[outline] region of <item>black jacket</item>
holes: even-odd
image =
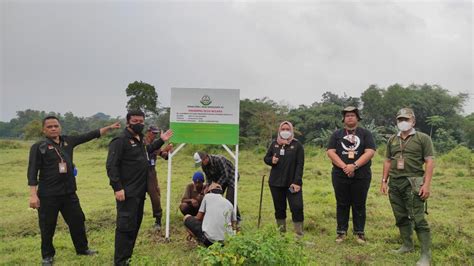
[[[148,174],[149,162],[148,154],[158,149],[164,144],[164,140],[158,139],[146,146],[143,141],[144,136],[140,134],[140,140],[136,139],[127,128],[121,134],[112,140],[109,145],[109,151],[106,166],[108,176],[110,180],[110,184],[115,192],[124,189],[126,197],[144,197],[146,192],[146,187]]]
[[[288,187],[292,184],[302,185],[302,180],[304,165],[304,149],[301,143],[294,138],[289,145],[280,145],[275,141],[272,142],[264,158],[264,162],[271,167],[269,182],[270,186],[283,187]],[[280,159],[276,165],[272,165],[272,158],[275,154]],[[281,149],[284,149],[284,155],[280,155]]]
[[[46,138],[34,144],[30,149],[28,170],[27,174],[29,186],[38,186],[38,196],[42,197],[47,196],[55,196],[73,193],[76,191],[76,181],[73,172],[73,151],[74,147],[91,140],[100,137],[100,130],[95,130],[84,134],[73,136],[60,136],[60,143],[58,144],[51,140]],[[67,163],[67,173],[59,173],[59,164],[61,160],[55,148]],[[39,173],[39,181],[38,178],[38,171]]]

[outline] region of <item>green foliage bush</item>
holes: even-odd
[[[441,156],[440,155],[439,161],[444,164],[449,165],[457,165],[464,166],[468,167],[473,165],[474,158],[474,153],[469,148],[462,146],[458,146],[447,153]]]
[[[15,141],[11,140],[0,140],[0,149],[16,149],[23,148],[25,146],[24,142]]]
[[[453,130],[446,130],[439,128],[441,129],[438,129],[436,134],[433,138],[433,144],[436,152],[440,154],[445,153],[451,150],[457,146],[458,144],[453,136]]]
[[[275,226],[268,226],[261,230],[243,233],[237,235],[230,238],[226,241],[224,246],[215,244],[208,248],[200,247],[198,253],[202,264],[209,265],[304,265],[306,261],[306,257],[304,256],[302,244],[295,241],[293,234],[281,235]]]

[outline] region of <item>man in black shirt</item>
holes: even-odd
[[[347,234],[350,209],[352,208],[353,224],[353,231],[357,238],[357,243],[364,244],[366,241],[364,230],[366,217],[366,201],[371,179],[371,158],[374,156],[376,147],[371,132],[358,126],[358,121],[361,119],[357,108],[353,107],[347,107],[342,111],[343,117],[344,128],[335,131],[330,138],[327,150],[327,155],[331,160],[333,165],[332,174],[332,180],[337,203],[337,235],[336,242],[341,243],[345,238]]]
[[[82,255],[92,255],[98,252],[89,249],[84,225],[85,217],[76,194],[76,182],[74,173],[73,154],[74,147],[99,137],[107,132],[111,129],[120,128],[120,124],[118,122],[111,125],[85,134],[74,136],[69,136],[61,135],[61,127],[58,118],[53,116],[49,116],[43,119],[43,132],[46,138],[34,144],[30,150],[28,171],[27,175],[30,188],[30,207],[38,209],[40,232],[41,230],[41,243],[42,261],[43,265],[52,265],[55,252],[53,244],[53,238],[57,222],[58,214],[60,211],[68,226],[77,254]]]
[[[140,111],[130,111],[127,115],[127,127],[122,134],[111,141],[106,165],[108,177],[115,194],[117,213],[115,240],[114,265],[127,265],[130,261],[143,216],[143,212],[145,196],[147,189],[147,182],[149,167],[149,153],[160,148],[173,134],[171,130],[161,133],[159,139],[150,144],[146,145],[144,141],[144,136],[142,132],[144,128],[144,113]]]

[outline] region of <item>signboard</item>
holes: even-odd
[[[239,141],[239,119],[240,91],[236,89],[210,89],[188,88],[171,88],[170,126],[174,133],[172,142],[179,143],[208,144],[226,144],[237,145]]]

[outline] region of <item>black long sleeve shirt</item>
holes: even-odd
[[[109,145],[109,150],[106,165],[107,173],[112,187],[114,191],[118,191],[124,189],[126,197],[145,197],[149,166],[149,158],[148,154],[158,149],[164,144],[164,140],[158,139],[148,145],[143,142],[144,136],[140,134],[140,140],[134,137],[128,129],[125,129],[122,134],[112,140]]]
[[[269,182],[270,186],[283,187],[289,187],[291,184],[302,185],[302,181],[304,165],[304,149],[301,143],[294,138],[289,145],[279,145],[275,140],[271,143],[264,158],[264,162],[271,167]],[[272,164],[272,158],[275,154],[279,159],[276,165]],[[284,149],[284,155],[280,155],[280,150]]]
[[[87,133],[75,136],[60,136],[60,143],[58,144],[49,139],[44,139],[31,146],[29,157],[29,162],[27,174],[28,182],[28,186],[38,186],[38,196],[42,197],[49,196],[55,196],[69,194],[75,192],[77,188],[75,178],[73,174],[73,151],[76,146],[89,141],[100,136],[100,130],[95,130]],[[60,153],[67,165],[67,173],[59,173],[59,165],[61,159],[56,150]]]

